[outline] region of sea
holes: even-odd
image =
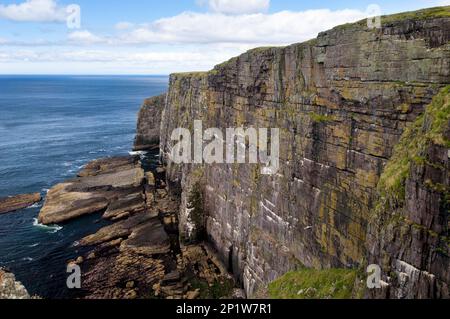
[[[0,198],[19,194],[40,192],[44,198],[48,190],[57,183],[75,177],[77,172],[89,161],[105,157],[126,155],[131,152],[136,128],[137,113],[144,99],[167,91],[168,76],[4,76],[0,78]],[[78,240],[106,225],[99,215],[90,215],[62,225],[42,226],[36,220],[43,203],[40,203],[22,210],[6,214],[0,214],[0,266],[14,273],[31,294],[42,298],[61,299],[76,297],[77,292],[67,288],[66,281],[68,276],[66,262],[83,253],[77,245]]]

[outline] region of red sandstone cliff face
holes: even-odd
[[[250,296],[259,288],[288,271],[300,266],[320,268],[339,267],[358,267],[371,261],[383,267],[383,292],[373,296],[406,297],[448,297],[449,271],[448,242],[448,181],[448,145],[430,144],[420,155],[429,159],[430,164],[412,165],[407,179],[402,180],[406,188],[403,204],[376,210],[381,194],[378,186],[382,175],[407,127],[415,123],[438,92],[450,82],[450,7],[402,16],[384,17],[382,29],[368,30],[364,23],[342,26],[320,34],[317,39],[287,47],[254,49],[217,67],[208,73],[173,74],[162,117],[161,136],[161,150],[168,166],[169,184],[173,190],[181,191],[180,228],[183,239],[190,240],[196,233],[188,202],[194,185],[201,185],[204,217],[208,237]],[[193,120],[202,120],[205,128],[250,127],[280,128],[280,170],[273,176],[261,176],[259,165],[175,165],[167,157],[174,145],[170,140],[171,131],[176,127],[192,128]],[[393,225],[385,222],[393,210],[414,223]],[[428,181],[440,185],[439,190],[428,186]]]

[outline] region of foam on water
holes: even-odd
[[[139,156],[144,156],[149,152],[143,151],[132,151],[128,152],[130,154],[128,155],[134,156],[138,155]]]
[[[63,229],[63,227],[58,225],[44,225],[40,223],[39,222],[37,218],[34,218],[33,221],[33,226],[36,227],[46,230],[50,233],[56,233],[61,230]]]

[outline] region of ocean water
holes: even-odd
[[[41,192],[44,197],[47,190],[57,183],[73,177],[82,166],[91,160],[103,157],[128,154],[132,147],[139,107],[145,98],[162,93],[167,89],[168,78],[162,76],[0,76],[0,197],[24,193]],[[36,218],[43,203],[12,213],[0,215],[0,266],[12,271],[31,293],[47,298],[69,298],[75,294],[66,288],[66,261],[82,253],[73,242],[107,224],[95,215],[85,217],[63,225],[44,227],[36,223]]]

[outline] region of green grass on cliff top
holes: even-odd
[[[297,271],[293,271],[288,273],[271,283],[268,288],[269,297],[273,299],[350,299],[355,297],[357,293],[354,288],[359,285],[355,285],[358,275],[358,271],[351,269],[328,269],[324,270],[306,269],[302,269]]]
[[[398,21],[407,20],[423,20],[427,19],[436,18],[450,17],[450,6],[444,6],[440,7],[436,7],[424,9],[416,11],[407,12],[390,15],[382,16],[382,23],[390,23]]]
[[[450,6],[443,6],[437,7],[430,8],[414,11],[405,12],[389,15],[382,15],[381,20],[382,25],[384,25],[402,21],[407,20],[413,20],[417,21],[435,18],[441,18],[450,17]],[[361,26],[366,25],[367,19],[363,19],[354,23],[348,23],[334,27],[333,29],[340,30],[347,29],[356,26],[360,27]]]

